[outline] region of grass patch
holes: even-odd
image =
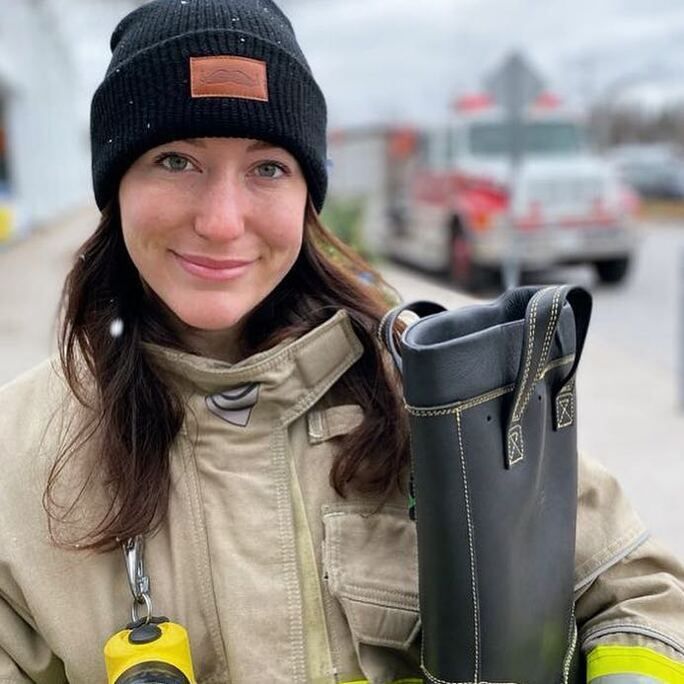
[[[373,261],[373,256],[367,246],[363,233],[363,222],[365,207],[365,202],[363,197],[345,198],[328,197],[321,216],[323,224],[340,239],[368,261]]]
[[[684,200],[665,200],[643,199],[639,217],[644,220],[663,220],[684,223]]]

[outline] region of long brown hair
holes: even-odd
[[[170,485],[168,452],[182,425],[185,411],[180,399],[155,366],[141,343],[148,342],[180,348],[180,343],[164,320],[158,304],[148,295],[126,249],[122,234],[118,205],[115,200],[103,212],[97,229],[82,247],[64,284],[59,346],[61,365],[68,385],[89,418],[74,437],[65,442],[51,470],[43,499],[54,542],[64,544],[54,533],[56,522],[65,522],[74,511],[97,469],[110,501],[100,519],[83,535],[68,540],[71,546],[108,551],[120,541],[158,528],[167,509]],[[340,439],[330,477],[332,486],[343,496],[351,490],[383,496],[402,484],[408,459],[407,428],[402,410],[398,379],[375,339],[378,323],[390,305],[387,295],[390,291],[372,267],[325,229],[310,202],[306,209],[303,246],[295,264],[286,277],[247,318],[240,347],[247,354],[262,351],[287,338],[299,337],[322,323],[339,309],[345,309],[364,350],[361,358],[338,381],[341,392],[364,408],[364,419],[358,428]],[[66,465],[86,441],[96,439],[99,456],[82,485],[66,505],[59,502],[54,490]],[[112,336],[110,325],[117,318],[126,326],[122,335]],[[360,277],[365,274],[371,275],[372,285]]]

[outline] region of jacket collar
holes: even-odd
[[[280,406],[280,415],[289,408],[296,409],[302,403],[310,405],[340,377],[363,354],[363,347],[353,331],[347,311],[340,310],[328,320],[299,339],[286,340],[274,347],[232,364],[150,344],[144,345],[154,360],[185,395],[201,394],[208,398],[216,397],[219,405],[229,406],[232,410],[239,409],[241,401],[249,401],[250,388],[259,387],[260,401],[267,397]]]

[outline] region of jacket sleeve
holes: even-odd
[[[0,684],[23,684],[35,682],[37,684],[66,684],[67,680],[62,663],[51,651],[44,640],[29,623],[17,611],[0,590]],[[64,616],[65,629],[69,629],[69,616]]]
[[[575,585],[576,612],[581,649],[587,665],[587,682],[594,684],[684,684],[684,566],[673,555],[652,539],[625,497],[614,477],[596,462],[581,457],[580,465]]]

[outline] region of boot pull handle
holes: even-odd
[[[506,438],[506,468],[511,467],[524,459],[524,439],[522,427],[522,420],[536,384],[541,378],[547,365],[555,335],[565,303],[569,303],[574,314],[576,335],[575,355],[572,367],[552,397],[554,431],[574,424],[574,381],[585,341],[591,315],[592,301],[590,293],[582,287],[567,285],[543,287],[533,295],[526,307],[522,354],[514,392],[512,409],[507,421]]]
[[[416,314],[421,318],[429,315],[446,311],[446,307],[431,301],[423,300],[419,300],[403,304],[397,306],[387,312],[381,321],[378,328],[378,337],[384,344],[390,353],[397,369],[403,375],[402,359],[396,344],[394,330],[395,323],[399,316],[405,311],[410,311]]]

